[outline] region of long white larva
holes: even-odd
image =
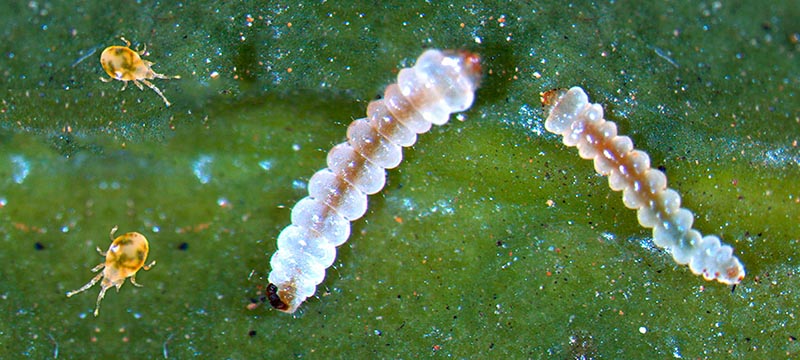
[[[602,107],[598,104],[590,104],[586,93],[579,87],[574,87],[565,92],[556,90],[543,95],[543,104],[550,109],[544,126],[550,132],[562,135],[564,145],[577,147],[582,158],[593,159],[596,171],[607,176],[612,190],[623,192],[623,201],[626,207],[638,210],[638,221],[644,227],[653,229],[653,236],[655,244],[671,251],[675,261],[682,265],[688,264],[694,274],[701,275],[707,280],[716,280],[725,284],[738,284],[745,276],[745,270],[729,245],[722,244],[719,238],[713,235],[703,237],[698,231],[692,229],[693,215],[689,210],[680,207],[680,195],[675,191],[666,187],[666,176],[659,170],[651,168],[649,157],[644,151],[634,150],[631,138],[617,135],[616,123],[604,120]]]
[[[398,166],[402,158],[402,148],[414,145],[418,134],[427,132],[433,124],[442,125],[448,121],[451,113],[464,111],[470,107],[481,76],[480,59],[478,55],[464,51],[426,50],[413,67],[400,70],[396,83],[388,86],[382,99],[371,102],[367,108],[367,117],[353,121],[347,131],[347,141],[333,147],[327,155],[327,168],[321,169],[312,176],[308,185],[309,195],[298,202],[291,211],[291,224],[282,230],[277,239],[278,249],[272,257],[267,298],[274,308],[289,313],[294,312],[305,299],[313,295],[325,276],[325,270],[334,263],[337,247],[347,241],[350,233],[350,223],[364,215],[367,207],[367,195],[379,192],[385,185],[385,169]]]

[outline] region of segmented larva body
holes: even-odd
[[[312,176],[308,184],[309,195],[298,202],[291,211],[291,224],[282,230],[277,239],[278,249],[272,257],[270,263],[272,270],[269,275],[268,300],[274,308],[289,313],[294,312],[303,301],[314,294],[317,285],[323,281],[326,269],[334,263],[336,247],[345,243],[350,233],[350,222],[363,216],[367,208],[367,196],[379,192],[385,185],[385,170],[398,166],[402,158],[402,148],[414,145],[418,134],[427,132],[433,124],[442,125],[448,121],[451,113],[464,111],[471,106],[481,75],[479,55],[464,51],[426,50],[413,67],[400,70],[396,83],[388,86],[382,99],[371,102],[367,108],[367,117],[353,121],[347,129],[347,141],[333,147],[327,155],[327,168],[321,169]]]
[[[544,126],[550,132],[563,135],[563,143],[568,146],[576,146],[582,159],[593,159],[596,172],[608,176],[610,189],[623,192],[623,201],[626,207],[638,210],[638,221],[644,227],[653,229],[653,236],[655,244],[671,251],[675,261],[682,265],[688,264],[693,274],[702,275],[707,280],[716,280],[725,284],[737,284],[745,277],[745,271],[739,259],[732,255],[734,249],[721,243],[718,237],[711,235],[703,237],[698,231],[692,229],[693,215],[689,210],[680,207],[680,195],[667,187],[666,176],[659,170],[651,168],[649,156],[644,151],[634,150],[630,137],[617,135],[617,128],[614,122],[603,120],[603,108],[598,104],[590,104],[586,93],[579,87],[573,87],[566,92],[554,91],[544,94],[543,103],[551,109]]]

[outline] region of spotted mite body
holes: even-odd
[[[90,288],[102,279],[100,292],[97,298],[94,316],[98,316],[100,303],[108,289],[115,285],[117,292],[129,276],[133,285],[141,287],[135,280],[136,273],[141,269],[148,270],[155,265],[156,261],[144,265],[149,252],[149,243],[143,235],[137,232],[130,232],[115,238],[113,237],[118,228],[114,226],[109,235],[113,242],[105,253],[98,246],[96,250],[101,256],[105,257],[105,261],[92,268],[93,272],[103,271],[97,275],[81,288],[67,293],[67,298]]]
[[[125,83],[120,91],[124,91],[127,87],[128,81],[132,81],[141,90],[143,90],[142,83],[157,93],[164,101],[167,107],[172,105],[163,94],[158,87],[149,81],[153,79],[180,79],[180,76],[169,76],[158,73],[152,70],[153,63],[140,57],[146,54],[146,44],[144,49],[135,51],[130,48],[130,42],[122,36],[120,39],[126,43],[126,46],[108,46],[102,53],[100,57],[100,61],[103,68],[110,77],[110,79],[100,77],[103,82],[110,82],[114,80],[122,81]]]

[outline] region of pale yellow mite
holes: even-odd
[[[115,80],[123,81],[125,83],[120,92],[126,89],[128,81],[132,81],[141,90],[143,90],[142,83],[154,91],[163,99],[167,106],[172,105],[158,88],[148,80],[157,79],[180,79],[180,76],[167,76],[153,71],[151,67],[155,63],[142,59],[141,56],[146,54],[146,44],[144,49],[135,51],[130,48],[130,42],[123,37],[119,38],[126,43],[126,46],[108,46],[102,53],[100,57],[100,61],[103,68],[110,77],[110,79],[101,77],[100,80],[107,82]]]
[[[126,278],[130,277],[133,285],[141,287],[135,280],[136,274],[140,269],[149,270],[157,261],[144,265],[149,252],[149,243],[143,235],[137,232],[130,232],[115,238],[116,226],[111,229],[110,236],[112,243],[107,251],[103,252],[98,246],[96,250],[101,256],[105,257],[105,261],[92,268],[93,272],[103,271],[93,278],[81,288],[67,293],[67,298],[90,288],[102,278],[101,289],[97,299],[94,316],[98,316],[100,303],[108,289],[115,285],[118,293]]]

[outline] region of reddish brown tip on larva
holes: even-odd
[[[469,71],[475,74],[479,74],[482,72],[481,63],[481,58],[478,54],[464,50],[461,52],[464,59],[465,65]]]
[[[567,90],[563,88],[555,88],[557,89],[552,89],[542,93],[540,93],[540,99],[542,106],[548,114],[556,105],[560,97],[564,95]]]
[[[481,81],[482,74],[481,57],[476,53],[471,52],[466,50],[457,51],[458,56],[462,59],[464,68],[466,69],[466,74],[472,81],[474,86],[477,88]]]
[[[741,274],[739,268],[735,267],[731,267],[727,269],[727,274],[728,278],[735,278],[737,283],[741,282],[744,278],[744,274]]]

